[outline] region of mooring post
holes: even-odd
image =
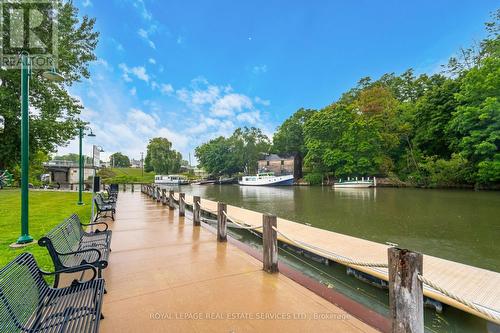
[[[157,202],[161,202],[161,191],[160,187],[157,187],[156,191],[157,195],[156,194],[157,198],[156,197],[157,201]]]
[[[126,184],[123,184],[123,191],[126,192]]]
[[[162,189],[161,192],[161,199],[162,205],[166,205],[167,203],[166,193],[166,189]]]
[[[217,211],[217,240],[220,242],[226,242],[227,240],[227,218],[225,213],[227,212],[227,207],[226,203],[218,202]]]
[[[134,185],[132,182],[131,192],[134,192]]]
[[[169,192],[169,209],[172,210],[175,208],[174,203],[174,192],[175,191],[171,190]]]
[[[185,197],[185,193],[179,193],[179,216],[185,216],[185,200],[184,202]]]
[[[193,196],[193,226],[199,226],[201,225],[200,210],[201,210],[200,203],[200,197],[198,196]]]
[[[277,232],[273,228],[277,228],[277,218],[275,215],[265,214],[263,216],[263,231],[262,235],[263,243],[263,270],[269,273],[274,273],[279,271],[278,266],[278,253]]]
[[[423,285],[418,276],[423,273],[423,254],[393,247],[388,249],[389,290],[389,301],[392,324],[392,333],[424,333]]]

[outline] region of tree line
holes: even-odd
[[[211,174],[232,174],[240,172],[255,172],[259,154],[264,153],[294,154],[302,163],[306,172],[305,179],[312,183],[349,176],[382,176],[420,186],[447,186],[465,184],[490,184],[500,182],[500,51],[499,31],[500,9],[493,14],[493,22],[486,23],[487,38],[472,47],[460,50],[460,56],[451,58],[441,73],[416,75],[412,68],[397,76],[393,73],[385,74],[376,80],[366,77],[361,79],[355,87],[343,93],[338,100],[320,110],[300,109],[282,123],[274,133],[272,142],[258,129],[238,129],[230,138],[218,137],[196,148],[196,155],[200,164]],[[253,136],[247,137],[251,133],[259,133],[257,142]]]

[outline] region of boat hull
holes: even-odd
[[[373,183],[358,183],[350,184],[340,183],[336,183],[332,186],[335,188],[369,188],[374,186]]]
[[[289,186],[293,185],[293,181],[294,181],[293,175],[289,175],[285,176],[280,176],[264,178],[252,180],[245,180],[243,179],[239,181],[239,184],[245,186]]]

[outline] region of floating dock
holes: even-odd
[[[500,273],[495,272],[451,261],[431,256],[424,255],[423,276],[444,291],[457,297],[452,298],[442,292],[424,283],[424,295],[435,300],[490,321],[500,324]],[[387,251],[390,246],[325,230],[283,219],[278,217],[277,223],[278,229],[282,234],[278,233],[278,240],[284,243],[299,247],[335,262],[339,262],[349,267],[388,282],[388,269],[383,267],[371,267],[346,264],[344,260],[366,263],[376,263],[387,264],[388,258]],[[263,214],[235,206],[227,205],[227,217],[239,223],[243,223],[252,227],[257,227],[262,225]],[[200,205],[202,210],[210,212],[217,212],[217,202],[201,198]],[[193,204],[193,197],[186,194],[185,203],[189,205]],[[475,309],[455,299],[460,298],[471,304]],[[174,196],[175,200],[179,199],[177,192]],[[260,229],[254,230],[261,233]],[[292,242],[290,239],[301,243]],[[327,252],[333,255],[325,254]]]
[[[120,192],[118,197],[116,221],[106,220],[113,232],[112,247],[108,268],[103,271],[107,292],[104,297],[103,314],[105,318],[101,321],[100,332],[301,332],[377,332],[377,330],[299,284],[283,274],[270,274],[263,271],[261,262],[230,242],[224,243],[217,242],[216,235],[206,227],[194,227],[189,218],[179,217],[176,212],[138,192]],[[62,282],[71,283],[72,277],[67,276]]]

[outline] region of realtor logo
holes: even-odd
[[[37,69],[51,69],[57,66],[57,13],[56,0],[0,0],[0,67],[10,69],[20,69],[20,53],[23,51],[29,52],[32,68]]]

